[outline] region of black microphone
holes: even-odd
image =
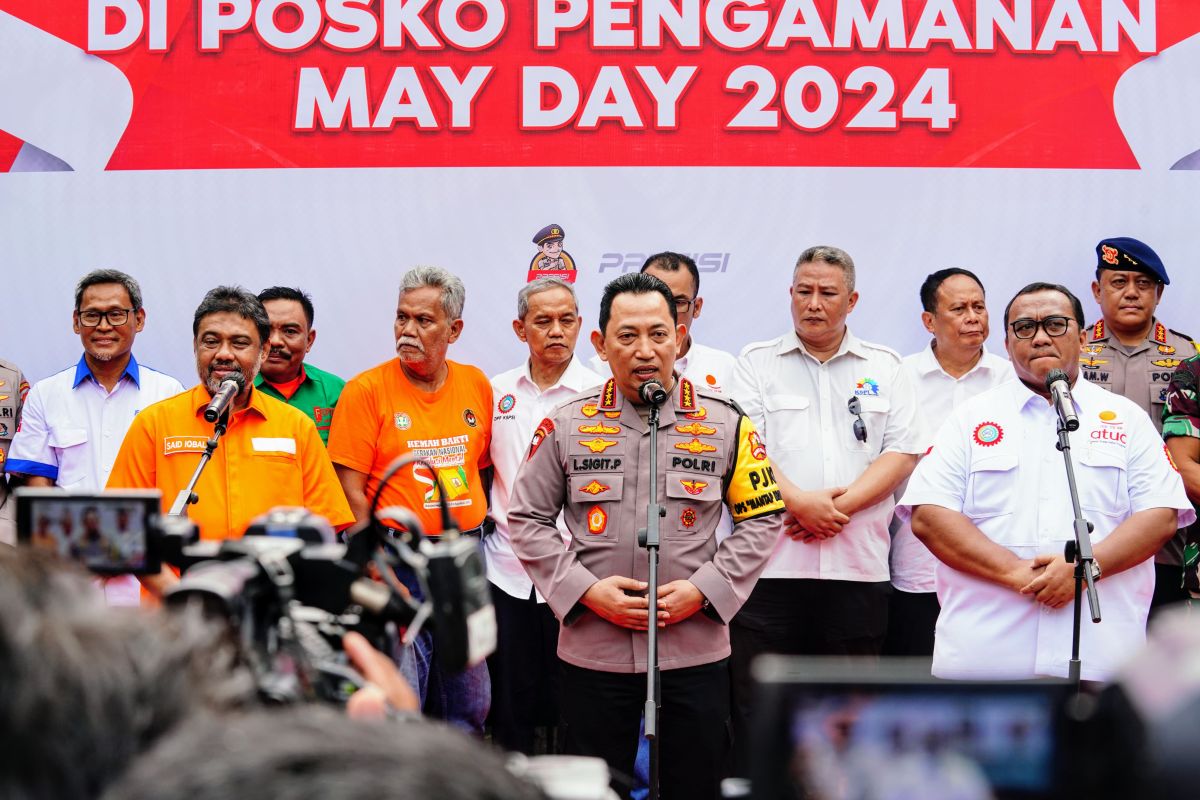
[[[1071,431],[1077,430],[1080,424],[1071,397],[1069,379],[1066,373],[1060,369],[1055,369],[1050,371],[1046,379],[1046,384],[1059,418],[1066,430]]]
[[[666,391],[661,382],[655,379],[644,381],[639,388],[639,395],[643,403],[656,407],[660,406],[666,401],[668,396]]]
[[[218,391],[212,398],[204,413],[204,417],[207,422],[214,423],[225,413],[234,399],[240,392],[244,386],[244,379],[239,373],[234,373],[222,382]]]

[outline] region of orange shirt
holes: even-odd
[[[202,539],[240,538],[252,519],[276,506],[302,506],[328,520],[337,529],[353,523],[353,516],[313,421],[301,412],[255,389],[248,407],[231,415],[229,426],[195,488],[200,501],[188,508],[188,516],[199,525]],[[187,392],[149,406],[137,414],[124,439],[106,488],[158,488],[163,492],[162,510],[167,511],[191,478],[214,426],[204,421],[203,412],[212,398],[201,384]]]
[[[429,394],[414,387],[405,376],[398,359],[392,359],[353,378],[344,386],[327,443],[332,462],[367,475],[366,496],[369,504],[379,481],[391,462],[406,453],[417,452],[433,465],[442,483],[453,518],[463,531],[481,526],[487,512],[487,501],[479,470],[490,466],[489,449],[491,430],[491,386],[486,376],[477,368],[449,361],[446,381],[438,391]],[[379,506],[398,505],[415,511],[428,534],[439,534],[442,529],[436,485],[428,469],[415,464],[402,469],[386,484]]]

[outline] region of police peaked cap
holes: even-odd
[[[1098,259],[1097,268],[1102,269],[1137,272],[1149,275],[1165,285],[1169,285],[1170,281],[1164,265],[1157,253],[1148,245],[1136,239],[1128,237],[1118,237],[1103,240],[1095,247]]]
[[[551,224],[540,230],[534,237],[532,241],[535,245],[541,245],[545,242],[552,239],[561,239],[565,238],[565,233],[562,227],[556,224]]]

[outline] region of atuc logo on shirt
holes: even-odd
[[[854,391],[854,396],[879,396],[879,387],[877,382],[872,378],[862,378],[856,383],[856,387]]]

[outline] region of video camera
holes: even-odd
[[[342,652],[342,636],[351,630],[361,633],[380,651],[393,656],[400,641],[399,630],[409,642],[431,620],[441,667],[452,673],[481,662],[496,646],[496,622],[477,541],[460,535],[442,501],[443,534],[428,538],[414,513],[398,506],[377,510],[380,490],[396,471],[418,459],[403,456],[391,465],[374,496],[369,522],[352,530],[342,544],[327,521],[300,508],[276,508],[254,520],[241,539],[197,541],[197,528],[184,516],[160,515],[161,493],[156,490],[119,490],[75,495],[59,489],[17,489],[18,541],[79,562],[97,575],[156,575],[165,564],[181,570],[181,580],[163,594],[168,608],[198,607],[230,622],[265,699],[275,702],[318,699],[342,703],[364,683]],[[397,581],[395,570],[412,572],[424,598],[416,599]]]

